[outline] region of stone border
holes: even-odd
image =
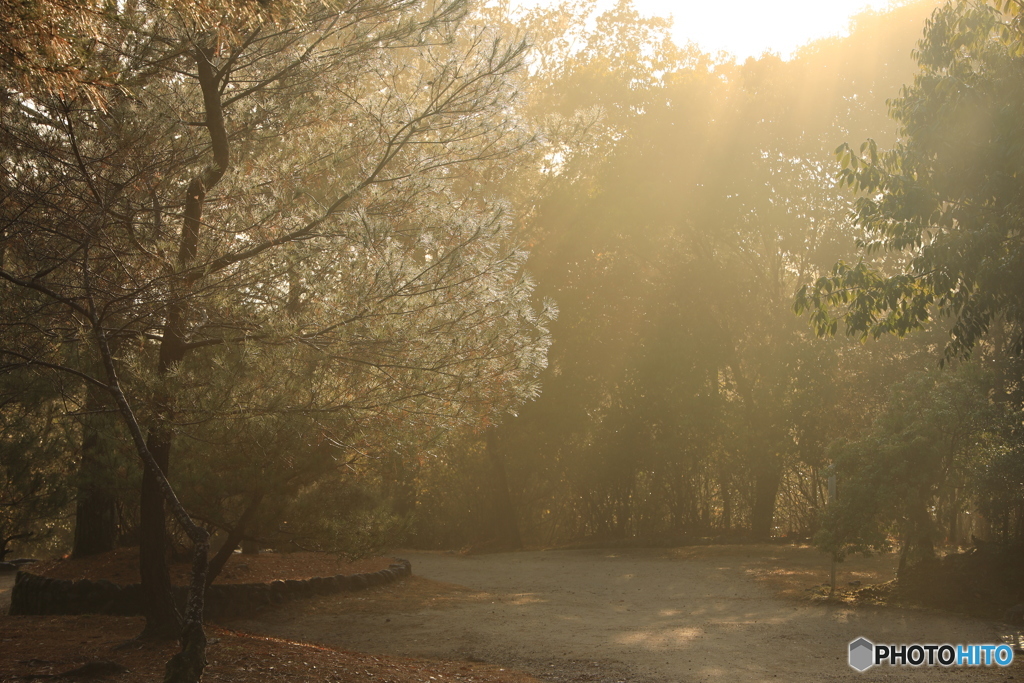
[[[38,560],[22,558],[24,559],[16,559],[4,562],[0,562],[0,574],[5,573],[13,573],[19,570],[22,566],[36,562]]]
[[[18,571],[11,594],[9,615],[65,615],[86,614],[143,615],[143,605],[141,584],[122,586],[106,580],[61,580]],[[245,616],[265,606],[281,604],[292,599],[344,592],[352,592],[393,582],[412,573],[409,560],[397,559],[388,568],[376,572],[313,578],[305,580],[278,580],[264,584],[214,584],[207,590],[205,613],[206,619]],[[172,588],[175,602],[183,609],[186,599],[187,587]]]

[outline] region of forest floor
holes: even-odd
[[[851,558],[839,566],[840,600],[825,600],[822,585],[828,578],[828,558],[810,548],[778,545],[731,545],[649,550],[562,550],[476,555],[412,552],[396,553],[413,561],[413,577],[364,592],[298,600],[251,617],[211,627],[209,681],[243,681],[430,681],[650,683],[785,681],[907,680],[1024,681],[1024,656],[1019,653],[1012,667],[876,668],[860,675],[847,666],[847,643],[861,635],[877,643],[995,643],[1010,635],[997,623],[933,611],[847,603],[855,589],[848,582],[879,583],[893,578],[896,557]],[[113,660],[131,671],[102,679],[129,682],[154,679],[174,646],[133,645],[114,649],[141,629],[141,619],[85,616],[77,617],[0,617],[0,681],[31,673],[60,673],[89,660]],[[5,611],[13,576],[0,576],[0,610]]]
[[[9,616],[10,593],[15,574],[0,574],[0,683],[52,678],[97,680],[112,683],[146,683],[163,679],[163,665],[178,649],[177,643],[135,641],[144,624],[143,618],[93,615],[67,616]],[[342,651],[334,648],[235,631],[211,624],[207,626],[208,662],[203,681],[231,683],[343,683],[358,679],[386,683],[429,683],[439,681],[458,683],[540,683],[530,676],[486,663],[459,661],[442,661]],[[296,579],[374,571],[388,566],[394,559],[385,557],[348,562],[329,555],[313,553],[233,555],[217,583],[267,582],[277,579]],[[122,583],[138,582],[137,550],[128,548],[84,560],[54,560],[32,564],[29,571],[61,579],[105,579]],[[183,584],[187,577],[188,561],[171,564],[172,578]],[[94,669],[80,669],[89,663]]]

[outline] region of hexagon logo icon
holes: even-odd
[[[849,665],[856,670],[862,672],[874,665],[873,656],[874,646],[872,642],[863,637],[861,637],[849,643]]]

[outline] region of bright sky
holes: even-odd
[[[684,45],[690,41],[698,43],[705,52],[727,51],[740,59],[750,56],[759,56],[768,50],[786,57],[797,48],[817,38],[846,33],[849,18],[865,9],[883,9],[889,6],[889,0],[634,0],[634,5],[642,15],[674,16],[676,44]],[[524,6],[555,4],[553,0],[512,0]],[[604,0],[607,5],[612,5],[612,0]]]

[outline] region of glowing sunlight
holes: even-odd
[[[772,52],[786,57],[803,45],[818,38],[846,34],[850,18],[866,9],[883,10],[890,6],[890,0],[780,0],[771,3],[760,0],[736,0],[726,3],[703,0],[634,0],[635,7],[642,15],[673,17],[675,41],[682,46],[691,41],[698,44],[704,51],[714,53],[725,51],[740,59]],[[556,4],[555,0],[522,0],[518,3],[525,7]],[[599,7],[613,6],[612,0],[601,0]]]

